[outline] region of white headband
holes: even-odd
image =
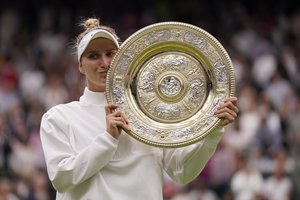
[[[101,29],[98,29],[91,31],[84,36],[81,40],[78,46],[78,62],[80,62],[80,59],[83,53],[88,45],[92,39],[101,38],[106,38],[110,40],[119,48],[119,44],[117,38],[112,34],[108,31]]]

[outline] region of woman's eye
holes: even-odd
[[[110,51],[106,53],[106,56],[111,57],[115,56],[116,52],[117,51]]]
[[[95,59],[99,58],[99,55],[97,54],[91,53],[93,54],[89,54],[88,57],[90,59]]]

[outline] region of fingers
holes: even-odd
[[[222,119],[222,125],[224,126],[234,121],[236,117],[236,115],[232,115],[226,112],[224,112],[215,116],[219,117],[218,118]]]
[[[127,118],[125,116],[120,110],[119,112],[118,110],[117,115],[119,115],[118,120],[122,123],[117,126],[121,127],[126,133],[128,133],[130,132],[129,122]]]
[[[231,115],[234,119],[235,118],[237,117],[237,113],[234,109],[230,109],[230,107],[220,107],[215,111],[215,115],[219,117],[229,117],[230,119]]]
[[[119,111],[113,112],[118,108],[120,107],[116,104],[109,104],[105,106],[105,109],[106,115],[111,115],[117,117],[123,117],[125,121],[125,123],[129,124],[128,123],[128,119],[125,116],[121,111]]]
[[[240,112],[239,111],[238,107],[237,106],[237,98],[235,97],[231,97],[226,99],[225,99],[222,105],[220,105],[220,109],[221,108],[227,107],[232,110],[236,113]]]
[[[230,97],[226,99],[225,99],[223,103],[217,109],[214,114],[219,118],[222,119],[222,125],[224,126],[232,122],[236,119],[237,115],[237,114],[239,111],[238,107],[237,106],[237,98],[235,97]]]
[[[121,127],[125,129],[129,129],[129,127],[127,123],[125,123],[124,119],[120,118],[122,117],[116,117],[118,118],[111,119],[110,122],[114,127]]]
[[[115,122],[123,123],[124,125],[128,125],[128,123],[129,123],[127,119],[121,112],[121,114],[115,113],[117,114],[113,114],[109,117],[108,118],[110,121]]]
[[[126,133],[130,133],[131,129],[128,124],[124,124],[124,122],[122,128]]]
[[[117,111],[109,115],[112,117],[116,118],[120,118],[121,119],[123,123],[128,124],[128,120],[125,116],[121,111]]]
[[[120,110],[115,110],[120,107],[119,106],[115,104],[109,104],[105,106],[107,131],[113,136],[113,137],[118,138],[121,133],[122,128],[125,132],[129,133],[130,131],[129,122],[127,118],[125,116]]]
[[[232,122],[227,119],[224,120],[222,120],[221,124],[222,126],[226,126],[228,124]]]
[[[118,105],[116,104],[109,104],[105,106],[105,111],[107,116],[108,115],[112,113],[113,113],[114,110],[118,108]]]

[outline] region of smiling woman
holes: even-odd
[[[98,39],[93,39],[87,47],[82,56],[81,61],[79,65],[79,71],[85,75],[87,82],[87,86],[91,91],[98,92],[105,92],[106,75],[113,58],[117,50],[117,46],[110,40],[105,38],[96,38]]]
[[[53,107],[43,115],[41,123],[41,139],[46,161],[49,178],[57,192],[56,200],[102,199],[119,200],[145,200],[149,199],[162,200],[163,175],[165,171],[175,181],[185,184],[193,180],[201,171],[214,152],[223,132],[223,127],[219,128],[200,142],[182,148],[164,149],[148,145],[140,142],[129,135],[130,124],[117,104],[107,104],[105,96],[106,75],[112,61],[119,47],[118,38],[112,29],[100,25],[98,19],[90,19],[85,22],[86,31],[77,37],[77,47],[79,70],[85,76],[87,84],[83,94],[78,101],[58,105]],[[217,117],[223,118],[229,122],[235,120],[237,111],[237,98],[233,97],[225,100],[215,113]],[[175,75],[175,79],[167,77],[163,80],[167,87],[177,88],[179,84]],[[167,83],[170,79],[171,84]]]
[[[79,71],[86,76],[87,84],[88,89],[94,92],[105,92],[105,84],[106,74],[108,70],[113,58],[119,47],[118,38],[115,33],[114,30],[108,27],[99,25],[99,21],[96,19],[88,19],[84,24],[86,31],[81,34],[77,39],[78,58],[79,64]]]

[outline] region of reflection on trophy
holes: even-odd
[[[223,46],[210,34],[198,27],[189,24],[176,22],[163,22],[148,26],[138,31],[128,38],[121,46],[113,61],[107,76],[106,95],[108,103],[117,103],[126,115],[132,128],[130,135],[147,144],[155,146],[170,148],[185,146],[196,142],[202,139],[214,129],[218,127],[220,120],[212,114],[223,99],[234,95],[235,89],[235,79],[231,60]]]

